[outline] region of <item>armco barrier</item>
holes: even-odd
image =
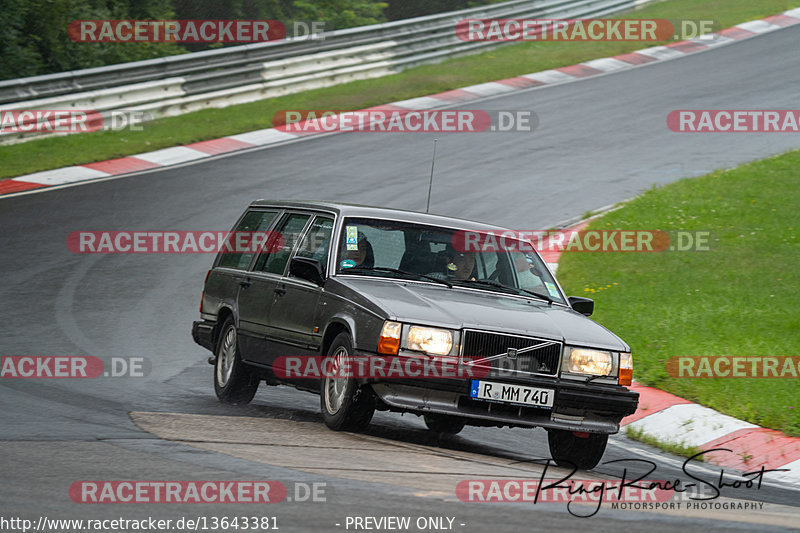
[[[150,119],[177,115],[210,107],[223,107],[357,80],[384,76],[419,64],[432,63],[455,56],[478,52],[499,45],[493,42],[470,42],[459,40],[455,31],[457,22],[466,18],[573,18],[598,17],[633,8],[654,0],[513,0],[498,4],[375,25],[347,29],[324,33],[321,39],[291,39],[246,45],[48,75],[0,81],[0,105],[3,110],[30,109],[93,109],[107,117],[113,110],[144,111]],[[8,133],[0,133],[0,144],[8,144],[55,133]]]

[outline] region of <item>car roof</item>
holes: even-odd
[[[353,217],[394,220],[439,226],[456,227],[462,229],[487,230],[503,230],[507,228],[469,220],[433,214],[422,213],[405,210],[346,203],[315,201],[290,200],[272,201],[259,199],[251,203],[251,207],[273,207],[331,211],[343,217]]]

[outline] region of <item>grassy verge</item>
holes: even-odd
[[[443,63],[418,67],[387,77],[361,81],[220,109],[205,110],[149,123],[141,132],[103,132],[44,139],[0,148],[0,178],[6,178],[43,170],[103,160],[270,127],[275,112],[287,109],[357,109],[452,89],[472,84],[506,78],[628,52],[658,43],[621,42],[579,43],[561,42],[542,42],[509,45],[485,53],[450,60]],[[648,5],[635,12],[614,16],[618,18],[654,18],[713,19],[723,27],[781,12],[797,6],[798,0],[669,0]]]
[[[672,356],[800,356],[800,238],[798,169],[800,165],[800,150],[698,178],[687,179],[650,191],[591,223],[590,229],[655,229],[711,232],[711,251],[702,252],[622,253],[565,253],[560,260],[558,276],[570,293],[592,297],[597,301],[595,320],[609,327],[631,345],[634,356],[634,377],[642,383],[654,386],[752,423],[800,436],[800,398],[798,378],[766,379],[734,378],[677,378],[669,376],[664,365]]]

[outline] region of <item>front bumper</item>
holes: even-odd
[[[580,383],[566,383],[560,380],[534,386],[544,386],[555,390],[553,409],[507,403],[490,402],[471,398],[469,393],[470,382],[450,380],[448,385],[438,388],[431,387],[430,381],[424,386],[402,382],[373,382],[372,388],[380,399],[391,408],[419,413],[438,413],[468,418],[473,425],[538,427],[595,433],[613,434],[619,432],[619,422],[626,416],[635,412],[638,405],[639,394],[620,386],[603,386]]]

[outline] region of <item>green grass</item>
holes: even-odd
[[[506,78],[632,51],[658,43],[624,42],[578,43],[564,42],[540,42],[508,45],[485,53],[450,60],[439,64],[416,67],[398,74],[234,106],[223,109],[210,109],[148,123],[141,132],[102,132],[42,139],[15,145],[0,147],[0,179],[44,170],[98,161],[270,127],[275,112],[288,109],[357,109],[448,90],[472,84]],[[723,27],[781,12],[799,5],[797,0],[670,0],[652,4],[631,13],[613,16],[617,18],[652,18],[713,19]]]
[[[590,229],[643,229],[711,231],[711,252],[622,253],[564,253],[559,263],[558,278],[571,294],[593,297],[596,302],[595,320],[613,330],[631,345],[634,356],[634,378],[645,384],[654,386],[752,423],[800,436],[800,384],[797,378],[765,379],[735,378],[676,378],[668,376],[664,364],[672,356],[800,356],[800,216],[800,150],[732,169],[655,188],[591,223]]]

